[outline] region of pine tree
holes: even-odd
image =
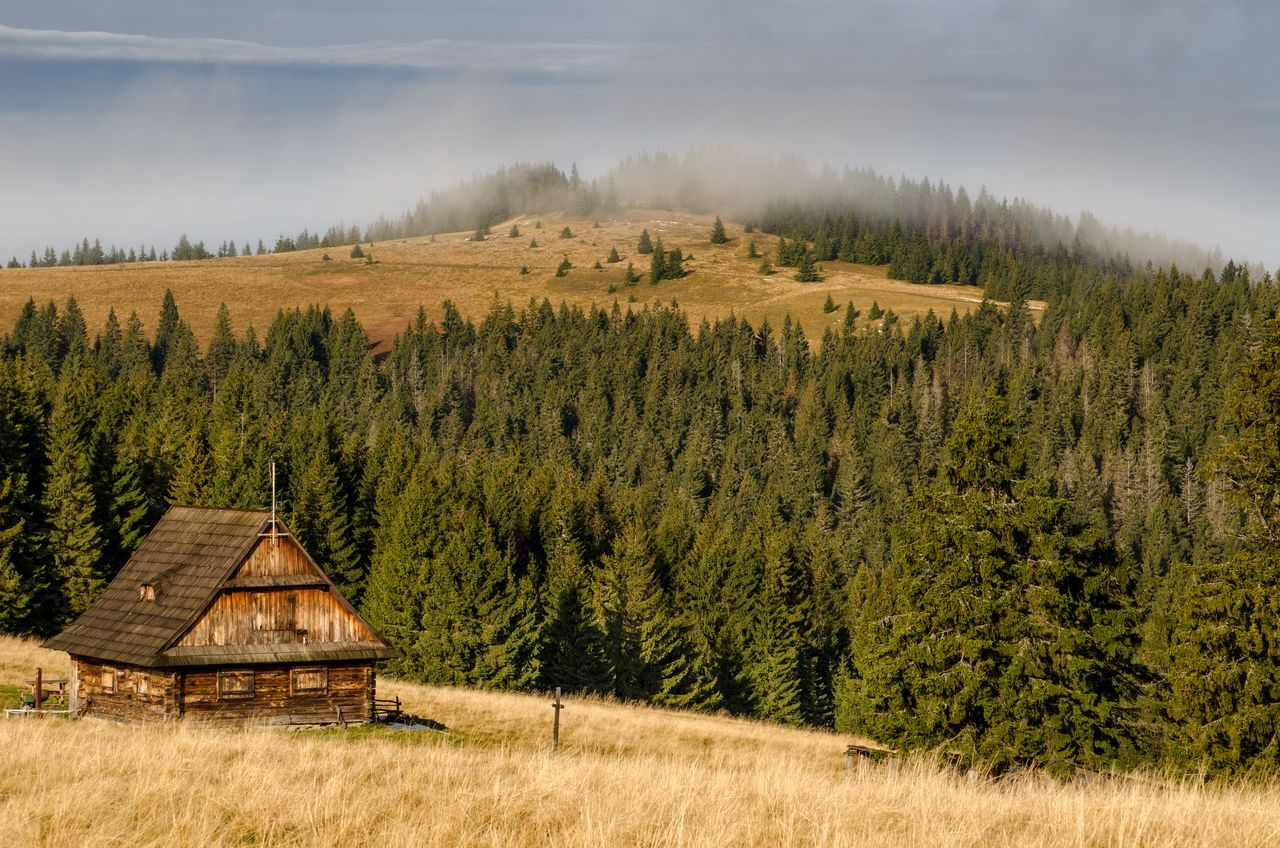
[[[639,254],[649,254],[654,252],[654,247],[647,229],[643,229],[638,241],[636,251]]]
[[[26,525],[26,520],[13,514],[12,503],[24,480],[13,475],[0,477],[0,632],[11,633],[17,632],[24,625],[30,599],[28,589],[18,568],[17,559],[19,552],[18,545]]]
[[[718,245],[727,243],[728,239],[723,223],[720,217],[716,216],[713,226],[710,238],[710,243]]]
[[[585,576],[580,543],[571,528],[565,527],[549,556],[544,618],[538,655],[541,672],[540,684],[546,688],[563,687],[566,691],[602,693],[611,690],[612,676],[604,645],[605,637],[597,625]]]
[[[1212,459],[1215,473],[1226,489],[1225,497],[1244,511],[1246,550],[1221,561],[1182,566],[1174,576],[1167,653],[1167,692],[1161,693],[1162,715],[1169,729],[1168,757],[1191,768],[1206,766],[1225,772],[1274,767],[1280,763],[1280,722],[1276,708],[1280,701],[1280,641],[1274,638],[1280,607],[1280,475],[1275,468],[1280,459],[1280,379],[1280,322],[1273,320],[1227,393],[1228,436]]]
[[[610,253],[609,253],[607,258],[607,262],[611,263],[617,263],[621,261],[621,259],[616,247],[611,247]]]
[[[560,233],[559,236],[560,239],[570,239],[574,238],[574,234],[569,226],[565,226]]]
[[[1184,567],[1174,605],[1167,693],[1161,700],[1170,730],[1166,748],[1169,759],[1186,767],[1238,772],[1276,767],[1280,762],[1280,643],[1271,637],[1280,618],[1280,558],[1274,550],[1241,553],[1225,562]]]
[[[567,273],[573,266],[566,254],[558,266],[555,275],[557,277],[565,277]]]
[[[170,505],[209,506],[213,479],[213,470],[209,449],[204,435],[198,427],[189,433],[178,456],[169,485],[167,500]]]
[[[153,366],[157,373],[161,373],[168,357],[170,345],[177,330],[180,319],[175,300],[171,290],[166,288],[156,331],[154,345],[152,351]]]
[[[614,552],[604,558],[595,576],[594,603],[612,680],[612,691],[618,698],[666,703],[678,702],[695,687],[687,656],[688,650],[684,637],[653,574],[653,553],[647,533],[638,524],[632,524],[614,541]]]
[[[795,276],[795,280],[801,282],[815,282],[820,281],[824,278],[819,272],[814,261],[812,254],[807,250],[801,254],[796,266],[797,270]]]
[[[649,252],[651,255],[651,262],[649,276],[649,280],[651,284],[656,284],[666,278],[666,254],[660,236]]]
[[[1046,496],[1037,485],[1017,479],[1022,464],[1007,412],[991,393],[957,422],[936,486],[915,496],[901,531],[900,554],[880,581],[880,595],[858,601],[859,621],[854,627],[854,674],[842,686],[836,726],[908,748],[944,745],[967,762],[979,762],[996,769],[1034,765],[1062,773],[1074,766],[1100,768],[1131,754],[1137,733],[1133,711],[1140,677],[1134,662],[1135,635],[1130,580],[1097,530],[1073,524],[1069,502]]]
[[[289,509],[292,519],[290,524],[307,550],[332,578],[344,595],[354,603],[359,602],[364,576],[351,522],[351,509],[339,469],[342,460],[335,443],[336,435],[329,428],[332,411],[327,410],[326,421],[308,429],[311,448],[298,477]]]
[[[87,609],[105,585],[102,557],[104,546],[102,530],[97,522],[92,470],[98,447],[92,442],[92,387],[87,376],[74,366],[64,375],[50,421],[48,447],[48,481],[44,494],[44,506],[49,522],[48,541],[52,556],[52,566],[61,594],[61,606],[52,625],[61,627]]]
[[[419,461],[406,483],[399,473],[389,475],[388,482],[403,487],[394,503],[388,498],[379,512],[379,525],[375,535],[375,548],[361,607],[372,625],[402,652],[402,657],[387,664],[393,671],[412,676],[420,676],[418,649],[426,594],[429,590],[432,562],[445,548],[447,537],[447,496],[439,475],[426,461]]]
[[[510,238],[518,238],[521,234],[519,230],[517,225],[513,223],[509,231],[508,236]]]
[[[236,352],[236,341],[231,327],[229,311],[225,303],[220,303],[205,360],[206,367],[216,394],[217,387],[226,376]]]

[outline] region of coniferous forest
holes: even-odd
[[[594,310],[498,302],[476,323],[446,304],[440,324],[419,316],[377,361],[356,318],[319,308],[282,311],[270,327],[234,334],[225,308],[203,349],[168,295],[149,334],[136,314],[88,327],[75,302],[28,306],[0,346],[0,630],[43,634],[59,629],[87,607],[170,503],[254,507],[270,503],[269,463],[277,462],[285,522],[403,656],[389,670],[416,680],[530,690],[553,688],[858,732],[897,747],[936,748],[998,770],[1031,764],[1060,772],[1150,763],[1233,772],[1280,764],[1280,370],[1279,288],[1235,265],[1194,275],[1017,238],[998,248],[991,233],[956,234],[898,221],[861,225],[855,214],[774,206],[760,224],[792,238],[793,259],[874,249],[903,276],[978,281],[1013,304],[956,315],[868,324],[853,311],[814,348],[796,324],[754,326],[732,319],[692,326],[679,310]],[[1030,295],[1049,299],[1043,315],[1027,310]]]

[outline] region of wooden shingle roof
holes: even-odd
[[[45,647],[78,656],[147,667],[178,664],[162,656],[212,603],[264,532],[270,530],[271,512],[174,506],[166,513],[97,600],[63,632],[45,642]],[[383,642],[345,646],[349,651],[362,649],[369,659],[396,655]],[[140,586],[154,586],[154,600],[145,600],[140,593]],[[305,646],[300,646],[298,660],[307,659]],[[198,651],[187,650],[197,662]]]

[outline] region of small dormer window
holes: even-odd
[[[155,602],[155,589],[153,584],[148,583],[144,583],[139,585],[139,600],[146,601]]]

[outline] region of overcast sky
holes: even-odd
[[[398,213],[432,189],[510,161],[577,162],[588,177],[630,153],[719,145],[934,179],[1031,200],[1072,216],[1086,208],[1113,225],[1160,231],[1275,268],[1280,254],[1280,3],[1262,2],[1006,0],[768,3],[749,1],[612,3],[578,1],[360,2],[225,0],[0,1],[0,257],[67,245],[85,236],[109,243],[172,245],[182,231],[209,243],[262,238]]]

